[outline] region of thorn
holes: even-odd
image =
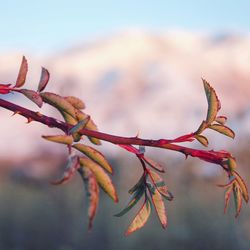
[[[21,112],[20,111],[16,111],[11,115],[13,116],[17,114],[21,114]]]
[[[33,121],[33,119],[29,117],[28,119],[27,117],[27,124]]]

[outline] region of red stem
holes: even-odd
[[[105,141],[115,144],[136,145],[140,145],[167,149],[180,152],[187,156],[197,157],[203,160],[213,163],[222,165],[223,160],[226,158],[231,157],[230,153],[222,151],[215,151],[211,150],[209,151],[190,148],[178,145],[171,143],[175,140],[162,139],[156,140],[147,139],[143,139],[136,137],[123,137],[86,129],[84,128],[79,132],[83,135],[94,137],[99,139]],[[30,121],[36,121],[46,125],[49,127],[55,127],[60,129],[64,132],[67,133],[72,126],[64,122],[48,116],[40,114],[39,112],[35,112],[15,104],[2,99],[0,99],[0,106],[4,108],[12,111],[21,115],[25,117]]]

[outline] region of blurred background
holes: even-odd
[[[25,87],[36,89],[40,78],[41,65],[51,72],[51,80],[46,89],[64,95],[75,95],[86,101],[87,111],[98,125],[100,131],[127,136],[139,135],[144,138],[171,138],[194,131],[205,117],[207,105],[201,78],[207,79],[216,90],[222,104],[221,114],[229,117],[228,125],[237,133],[234,141],[219,134],[205,132],[210,139],[209,149],[225,149],[231,151],[237,158],[240,173],[250,182],[250,23],[250,2],[245,0],[231,1],[129,1],[39,1],[2,1],[0,20],[0,83],[15,83],[22,55],[29,60],[29,73]],[[57,132],[39,124],[33,123],[27,125],[24,118],[16,116],[12,117],[9,111],[0,109],[0,249],[6,250],[53,249],[63,250],[92,249],[250,249],[250,208],[246,205],[238,219],[234,219],[234,203],[230,204],[228,215],[223,215],[223,203],[224,191],[215,185],[226,181],[224,173],[217,166],[194,159],[184,160],[183,156],[176,153],[153,149],[146,149],[147,155],[163,164],[166,168],[165,180],[175,196],[175,201],[166,204],[169,221],[168,230],[162,230],[154,213],[143,229],[128,237],[122,236],[138,208],[119,219],[112,216],[125,206],[129,197],[127,191],[140,176],[140,167],[133,157],[121,149],[104,142],[100,149],[110,160],[115,170],[114,181],[121,201],[116,206],[103,192],[92,232],[87,232],[87,211],[84,188],[78,175],[67,185],[56,187],[48,185],[49,180],[60,176],[66,159],[66,148],[41,140],[41,134],[49,135]],[[36,111],[37,107],[17,94],[2,97]],[[45,104],[40,112],[50,115],[58,115]],[[193,147],[202,148],[196,142]]]

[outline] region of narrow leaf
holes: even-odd
[[[158,171],[164,173],[165,171],[163,167],[158,163],[149,158],[148,158],[144,156],[142,158],[149,166]]]
[[[207,147],[209,143],[207,138],[205,136],[201,135],[198,135],[198,134],[194,136],[203,146]]]
[[[63,144],[71,145],[73,143],[73,139],[72,135],[54,135],[50,136],[42,136],[42,138],[43,138],[50,141]]]
[[[150,215],[151,211],[151,205],[149,200],[147,198],[143,204],[141,208],[137,214],[128,228],[125,234],[127,236],[141,228],[145,225]]]
[[[80,99],[76,97],[72,96],[66,96],[68,97],[64,97],[67,101],[73,105],[76,109],[81,109],[79,110],[84,109],[85,109],[85,105],[83,101]]]
[[[68,159],[67,164],[64,171],[62,178],[58,179],[60,180],[52,181],[51,184],[56,185],[64,184],[70,180],[79,167],[78,157],[77,156],[73,156]]]
[[[91,170],[95,176],[97,180],[97,181],[103,190],[116,202],[118,202],[118,197],[116,191],[112,182],[110,178],[102,168],[96,163],[88,158],[84,157],[80,157],[80,163],[82,166],[87,168]]]
[[[229,137],[234,138],[235,136],[235,134],[232,130],[226,126],[217,124],[212,124],[214,125],[210,125],[209,128],[214,130]]]
[[[234,194],[234,199],[236,211],[235,217],[238,217],[240,213],[242,206],[242,197],[240,189],[235,185],[233,188]]]
[[[40,108],[42,107],[43,103],[43,101],[41,97],[38,92],[36,92],[32,90],[25,89],[21,89],[19,92],[21,93],[33,102]]]
[[[145,192],[145,187],[142,187],[136,191],[135,192],[127,205],[122,211],[117,214],[116,214],[113,216],[119,217],[123,216],[125,214],[133,208],[138,202]]]
[[[247,187],[244,181],[240,175],[235,171],[233,171],[233,173],[236,178],[237,183],[238,183],[242,193],[242,195],[246,203],[249,201],[249,196]]]
[[[90,119],[89,115],[88,117],[83,120],[79,121],[76,125],[69,130],[69,134],[77,133],[78,132],[84,128],[85,128],[87,124]]]
[[[79,144],[74,144],[73,147],[74,148],[78,150],[87,156],[95,162],[101,166],[110,173],[112,174],[113,172],[113,170],[111,166],[106,159],[103,154],[98,151],[95,149],[89,146],[83,144],[77,143]]]
[[[226,123],[227,119],[227,117],[225,116],[219,116],[217,117],[216,117],[215,121],[220,124],[223,125]]]
[[[17,78],[16,83],[14,87],[14,88],[18,88],[23,86],[25,82],[27,73],[28,71],[28,64],[26,59],[23,55],[21,64],[19,70],[19,72]]]
[[[226,190],[224,198],[224,204],[225,202],[224,211],[224,215],[227,211],[227,210],[230,199],[231,192],[233,188],[232,184],[231,186],[229,186]]]
[[[51,105],[57,109],[62,112],[65,112],[70,115],[74,118],[76,118],[76,111],[74,107],[66,100],[62,97],[56,94],[48,92],[42,92],[44,93],[40,93],[40,95],[45,103],[47,103]]]
[[[131,145],[127,145],[119,144],[119,146],[132,153],[136,154],[140,154],[140,151],[136,148]]]
[[[154,192],[153,192],[149,189],[152,200],[153,203],[159,219],[163,228],[166,228],[167,226],[167,220],[166,211],[165,207],[164,202],[160,193],[156,188]]]
[[[217,96],[215,91],[205,79],[202,79],[206,95],[208,104],[208,108],[206,122],[209,124],[211,124],[215,119],[217,115],[217,113],[220,109],[221,107],[220,102]]]
[[[44,90],[47,85],[50,78],[50,74],[47,69],[46,70],[43,66],[42,68],[41,75],[38,87],[38,92],[40,92]]]
[[[82,177],[84,182],[87,198],[88,196],[88,212],[89,222],[88,229],[90,230],[92,227],[93,221],[96,214],[97,209],[99,201],[99,187],[97,183],[96,179],[93,173],[90,169],[86,168],[84,168],[82,172]]]
[[[133,194],[133,193],[144,185],[144,175],[142,175],[138,182],[128,191],[130,193],[128,194]]]

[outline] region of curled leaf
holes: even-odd
[[[80,165],[83,167],[89,168],[93,173],[95,176],[97,180],[97,181],[103,190],[116,202],[118,202],[118,197],[114,186],[110,178],[102,168],[95,162],[85,157],[80,157]]]
[[[73,143],[73,139],[72,135],[52,135],[48,136],[42,136],[42,138],[43,138],[50,141],[63,144],[70,145]]]
[[[217,114],[221,107],[220,102],[217,96],[215,91],[205,79],[202,79],[206,95],[208,104],[208,108],[206,122],[209,124],[211,124],[215,119],[217,115]]]
[[[14,88],[18,88],[23,86],[26,80],[26,76],[28,71],[28,64],[26,59],[23,55],[21,65],[20,64],[19,72],[17,78],[16,83],[14,87]]]
[[[212,124],[214,125],[210,125],[209,128],[214,130],[229,137],[233,138],[235,137],[235,133],[228,127],[223,125],[217,124]]]
[[[41,75],[38,87],[38,92],[40,92],[44,90],[48,83],[50,76],[49,72],[48,71],[48,70],[43,67],[42,68]]]
[[[40,108],[42,107],[43,103],[43,101],[41,97],[38,92],[36,92],[32,90],[25,89],[21,89],[19,92],[21,93],[33,102]]]
[[[136,231],[144,226],[148,219],[150,215],[151,211],[151,205],[149,200],[147,199],[146,199],[139,211],[128,228],[125,234],[127,236]]]
[[[64,97],[67,101],[73,105],[76,109],[81,109],[79,110],[84,109],[85,109],[85,105],[83,101],[80,99],[76,97],[72,96],[66,96],[68,97]]]
[[[113,170],[111,166],[106,159],[103,154],[98,151],[95,149],[89,146],[83,144],[77,143],[79,144],[74,144],[72,147],[78,150],[87,156],[95,162],[101,166],[110,173],[112,174],[113,172]]]
[[[207,138],[205,136],[197,134],[198,135],[193,136],[204,146],[207,147],[209,143]]]
[[[87,198],[88,196],[88,214],[89,220],[88,229],[90,230],[92,227],[93,221],[96,214],[97,209],[99,201],[99,187],[97,183],[96,179],[93,173],[90,169],[86,168],[83,168],[81,172],[80,170],[80,173],[83,179],[85,187]]]
[[[217,117],[216,117],[215,121],[220,124],[223,125],[226,123],[227,119],[227,117],[225,116],[219,116]]]

